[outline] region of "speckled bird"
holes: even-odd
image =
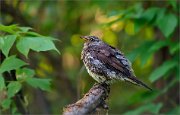
[[[136,85],[142,86],[150,90],[153,90],[141,81],[139,80],[138,80],[134,73],[129,60],[125,57],[121,51],[107,44],[97,37],[95,36],[81,36],[81,38],[85,40],[84,46],[82,51],[81,54],[81,58],[89,74],[99,83],[103,83],[110,84],[114,82],[119,80],[126,81],[132,83]]]

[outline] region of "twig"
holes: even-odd
[[[105,101],[108,96],[108,95],[110,91],[110,86],[106,84],[96,84],[88,91],[90,92],[86,93],[84,97],[75,103],[73,104],[68,105],[65,109],[64,107],[63,114],[64,115],[79,115],[90,114],[97,111],[97,109],[101,108],[106,109],[108,109],[108,106]]]

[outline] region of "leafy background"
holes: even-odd
[[[24,107],[29,113],[48,114],[57,114],[62,112],[64,106],[74,102],[83,96],[95,82],[87,73],[80,58],[80,53],[84,42],[78,37],[81,35],[94,35],[98,36],[108,43],[120,49],[132,63],[136,76],[148,84],[154,89],[151,93],[145,89],[127,83],[121,82],[116,83],[111,86],[111,91],[108,102],[110,107],[109,114],[125,114],[129,115],[136,114],[180,114],[179,97],[179,50],[180,46],[179,39],[179,2],[175,0],[157,1],[147,1],[131,0],[125,1],[111,0],[91,0],[85,1],[81,0],[77,1],[63,0],[43,1],[39,0],[35,1],[27,0],[23,1],[19,0],[3,0],[0,7],[1,11],[0,22],[4,25],[0,25],[1,36],[0,39],[1,59],[0,72],[0,100],[1,104],[0,113],[22,113],[19,106],[16,102],[16,98],[19,92],[23,92]],[[5,79],[8,73],[12,73],[15,71],[16,80],[10,81]]]

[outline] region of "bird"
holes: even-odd
[[[95,36],[88,35],[86,36],[81,36],[79,37],[85,41],[84,44],[81,54],[81,58],[84,64],[87,71],[91,77],[99,83],[111,84],[117,81],[124,81],[129,82],[136,85],[141,86],[148,89],[152,91],[152,89],[136,77],[132,68],[131,63],[124,55],[121,51],[114,47],[106,43],[99,38]]]

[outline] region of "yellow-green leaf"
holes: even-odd
[[[15,34],[17,29],[18,29],[17,25],[13,25],[7,26],[0,24],[0,31],[2,31],[7,32],[11,34]]]

